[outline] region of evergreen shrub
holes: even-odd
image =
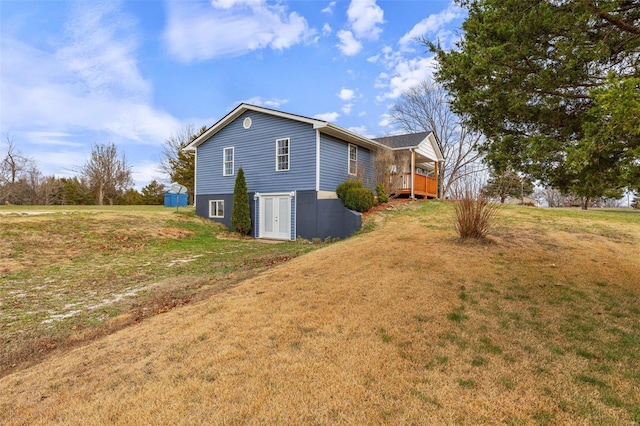
[[[239,168],[235,183],[231,216],[231,223],[234,230],[242,234],[248,235],[251,231],[251,221],[249,199],[244,173],[242,168]]]
[[[345,198],[346,194],[350,189],[355,188],[361,188],[363,187],[362,182],[358,181],[355,181],[349,180],[340,184],[336,189],[336,191],[338,198],[345,202]]]
[[[361,187],[354,187],[348,190],[345,195],[344,203],[347,208],[360,212],[365,212],[372,208],[375,202],[374,197],[373,191],[367,188]]]
[[[386,203],[390,200],[384,189],[384,187],[380,182],[376,187],[376,191],[379,203]]]

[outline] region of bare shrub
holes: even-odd
[[[403,182],[403,174],[410,171],[410,153],[406,151],[379,150],[374,154],[373,167],[373,173],[377,184],[382,184],[386,194],[390,195],[395,194],[402,188]]]
[[[455,205],[456,218],[455,227],[457,232],[462,240],[471,239],[481,239],[485,238],[491,228],[493,219],[497,212],[499,205],[488,201],[482,194],[474,194],[470,191],[466,191],[464,195]]]

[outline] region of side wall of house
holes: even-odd
[[[318,200],[316,191],[299,191],[294,198],[292,208],[292,219],[296,222],[291,224],[295,229],[293,238],[301,237],[310,240],[316,238],[324,239],[329,238],[345,238],[350,236],[361,228],[361,214],[347,209],[343,204],[341,200],[335,199]],[[223,218],[210,218],[215,221],[223,224],[231,229],[231,213],[233,205],[233,194],[211,194],[209,195],[198,195],[196,202],[196,214],[202,217],[209,218],[209,208],[211,200],[220,200],[224,201],[225,214]],[[249,194],[252,225],[253,230],[251,234],[255,236],[258,232],[257,212],[259,207],[253,193]]]
[[[248,192],[273,192],[315,189],[315,132],[310,124],[303,123],[254,111],[247,111],[198,147],[196,186],[197,195],[212,194],[232,194],[238,169],[242,166],[246,179]],[[276,139],[289,138],[289,171],[276,171]],[[223,156],[224,148],[234,148],[234,174],[230,176],[223,176]],[[250,129],[244,129],[243,122],[245,118],[251,118],[252,123]]]
[[[205,195],[196,195],[196,214],[201,217],[210,219],[223,224],[232,230],[231,221],[231,214],[233,203],[233,194],[205,194]],[[220,218],[216,218],[210,217],[210,201],[215,201],[224,201],[224,217]],[[255,222],[255,207],[254,194],[250,192],[249,196],[251,220],[253,225]]]
[[[346,238],[350,236],[361,228],[361,214],[350,210],[345,207],[341,200],[337,199],[318,199],[315,191],[303,191],[297,193],[296,201],[297,203],[297,236],[308,239],[319,238],[323,240],[329,238]]]
[[[362,178],[364,185],[371,188],[375,188],[375,183],[373,165],[373,154],[369,149],[358,146],[358,167],[359,171],[356,176],[348,175],[348,168],[349,158],[348,143],[327,135],[321,135],[320,140],[320,191],[335,191],[338,185],[349,179]]]

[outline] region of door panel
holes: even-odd
[[[289,220],[290,212],[289,208],[290,204],[290,197],[279,197],[278,220],[279,227],[278,228],[278,232],[281,234],[286,234],[288,238],[289,230]]]
[[[260,237],[278,239],[290,240],[291,214],[291,196],[265,196],[261,197],[260,208],[260,229],[262,229]]]
[[[264,226],[263,228],[265,233],[273,233],[274,215],[274,205],[273,201],[274,201],[273,197],[269,197],[264,199]]]

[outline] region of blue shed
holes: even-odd
[[[180,194],[170,191],[165,193],[164,200],[164,207],[183,207],[187,206],[188,202],[187,195],[186,193],[180,193]]]

